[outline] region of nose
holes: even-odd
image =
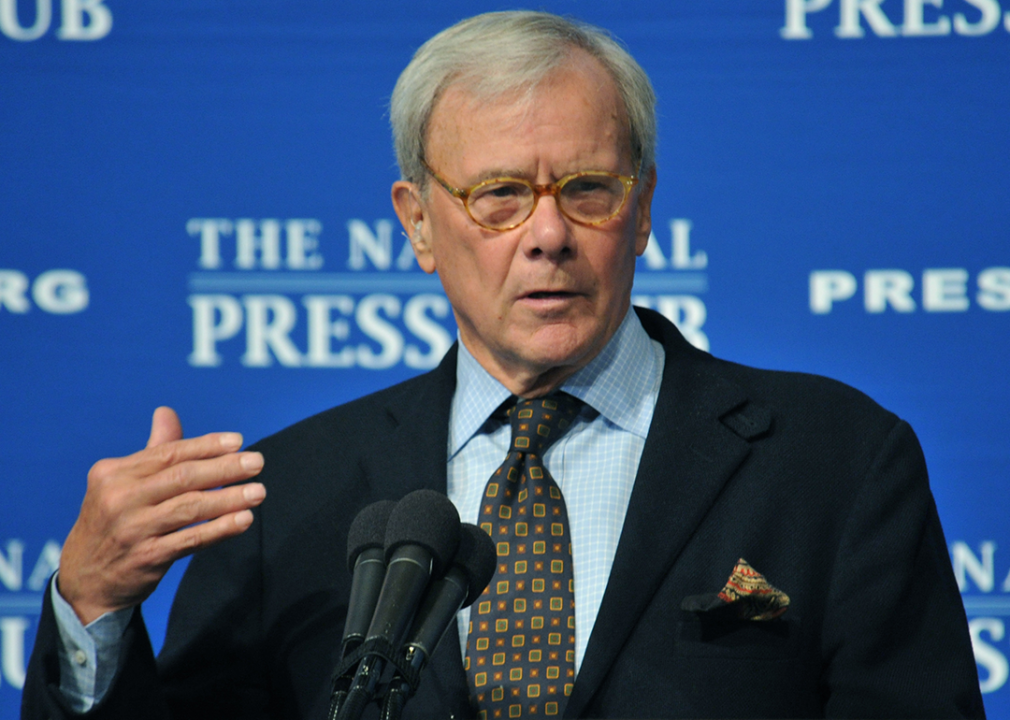
[[[574,250],[573,240],[569,224],[560,211],[556,197],[549,193],[540,197],[532,215],[527,222],[528,230],[523,239],[523,250],[529,258],[546,257],[556,261],[572,254]]]

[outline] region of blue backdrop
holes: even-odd
[[[397,177],[385,108],[396,77],[420,42],[467,14],[510,6],[481,0],[326,2],[322,0],[0,0],[0,701],[0,718],[14,718],[44,586],[79,507],[89,466],[99,457],[129,454],[144,444],[153,407],[166,403],[178,409],[188,434],[238,429],[251,441],[312,413],[398,381],[435,364],[456,332],[438,281],[418,271],[390,210],[389,185]],[[855,385],[912,423],[921,437],[972,631],[989,716],[1010,718],[1010,569],[1007,482],[1010,478],[1010,170],[1010,2],[1004,0],[736,0],[700,3],[545,0],[536,7],[571,14],[614,31],[651,74],[660,102],[659,184],[654,204],[655,236],[639,268],[635,299],[672,317],[694,343],[724,357],[760,366],[820,372]],[[176,567],[144,611],[157,645],[180,568]]]

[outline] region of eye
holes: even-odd
[[[564,184],[560,197],[563,211],[573,219],[592,223],[599,222],[613,216],[620,209],[625,197],[624,185],[619,179],[605,174],[588,173],[573,178]]]
[[[564,191],[571,194],[586,194],[610,190],[608,180],[610,179],[605,176],[596,177],[592,176],[587,176],[574,179],[564,185]]]
[[[524,184],[512,181],[490,181],[485,184],[478,186],[473,192],[471,196],[474,201],[484,200],[495,201],[515,199],[529,194],[529,188]]]
[[[486,191],[487,194],[497,198],[503,198],[512,197],[516,195],[518,191],[514,186],[503,184],[490,187]]]

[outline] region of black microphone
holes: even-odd
[[[431,583],[418,610],[408,638],[404,643],[403,650],[416,658],[420,658],[417,667],[421,668],[434,651],[448,627],[460,609],[471,605],[490,582],[496,571],[497,561],[495,544],[487,534],[477,526],[467,523],[461,524],[459,548],[451,566],[444,577]]]
[[[352,573],[352,582],[342,642],[342,658],[346,656],[364,641],[381,589],[386,571],[384,547],[387,524],[396,503],[388,500],[374,503],[363,509],[349,527],[347,543],[347,558],[348,568]]]
[[[431,576],[440,576],[458,548],[460,535],[458,511],[444,494],[429,490],[418,490],[405,496],[394,508],[387,523],[385,539],[385,556],[387,567],[381,591],[366,635],[365,644],[373,646],[374,651],[362,659],[349,692],[339,714],[340,720],[357,720],[370,700],[374,697],[385,665],[382,655],[391,656],[400,643],[408,628]]]
[[[459,548],[451,566],[444,577],[431,583],[416,614],[414,622],[401,651],[407,664],[418,673],[423,669],[459,610],[472,604],[482,593],[495,574],[497,563],[496,547],[488,534],[474,525],[465,523],[461,525]],[[397,720],[411,694],[411,683],[398,672],[387,691],[381,716],[382,720]]]
[[[348,569],[353,573],[341,648],[341,661],[347,658],[364,641],[381,589],[385,573],[384,539],[388,519],[396,503],[392,501],[380,501],[369,505],[359,512],[350,526],[347,538],[347,557]],[[332,678],[330,710],[328,717],[332,720],[336,718],[349,689],[354,673],[346,672]]]

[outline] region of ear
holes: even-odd
[[[435,263],[431,248],[429,233],[430,224],[426,221],[425,210],[420,198],[420,189],[413,183],[401,180],[393,183],[391,193],[393,207],[410,242],[420,267],[429,274],[435,271]]]
[[[641,256],[645,250],[652,230],[651,215],[651,204],[657,180],[655,165],[640,179],[636,211],[635,242],[636,255]]]

